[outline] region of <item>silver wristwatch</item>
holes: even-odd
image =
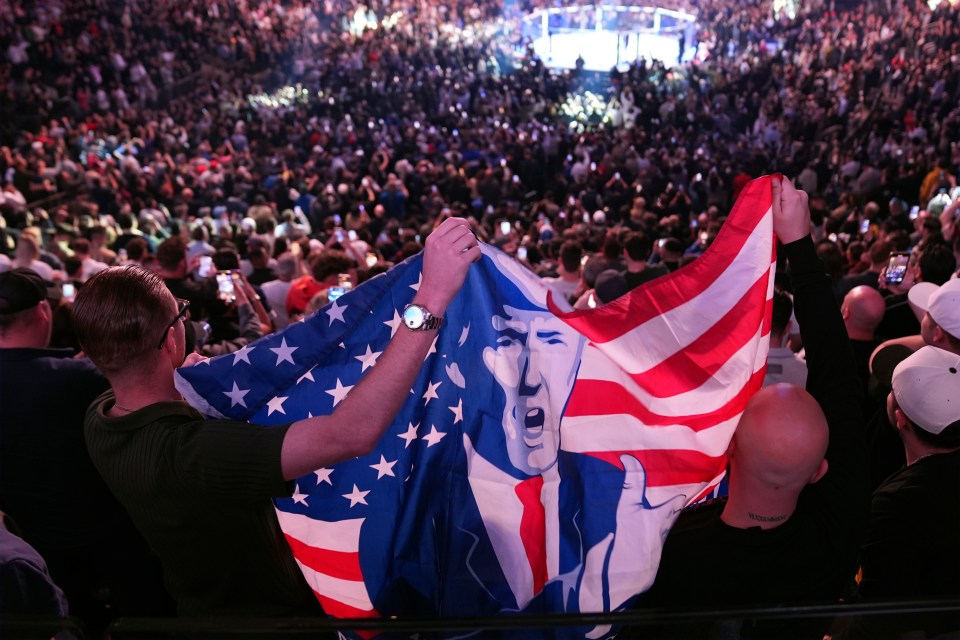
[[[428,311],[425,307],[417,304],[408,304],[403,311],[402,319],[405,326],[413,331],[426,331],[439,329],[443,321],[442,317],[435,316]]]

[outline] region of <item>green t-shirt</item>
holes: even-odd
[[[289,425],[268,428],[230,420],[207,420],[184,402],[160,402],[119,418],[105,415],[116,399],[110,390],[94,400],[86,415],[85,435],[92,460],[105,481],[130,514],[139,530],[162,561],[166,586],[177,602],[180,615],[242,614],[248,616],[321,614],[321,609],[294,560],[280,530],[270,498],[289,496],[293,487],[284,481],[281,469],[281,446]]]

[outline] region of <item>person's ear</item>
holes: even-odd
[[[39,320],[47,322],[52,321],[53,311],[53,306],[47,300],[43,300],[40,304],[36,305],[35,312]]]
[[[811,484],[818,482],[827,472],[829,467],[827,459],[822,459],[817,469],[811,477],[808,483]]]
[[[174,327],[167,328],[167,330],[163,340],[163,345],[162,350],[165,352],[170,349],[176,349],[175,338],[174,334],[175,332]]]
[[[910,431],[910,422],[903,411],[898,406],[894,411],[895,424],[893,426],[899,431],[903,430]]]
[[[939,344],[947,340],[947,335],[946,333],[939,324],[935,324],[933,331],[932,338],[934,344]]]
[[[162,350],[170,360],[174,369],[181,366],[185,358],[184,345],[178,344],[176,336],[177,330],[175,325],[168,329],[164,339]],[[185,331],[184,333],[184,341],[186,338]]]

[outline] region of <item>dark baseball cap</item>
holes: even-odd
[[[0,315],[7,315],[17,313],[34,307],[42,301],[50,297],[50,285],[45,281],[35,271],[22,267],[0,273]]]
[[[892,381],[894,370],[899,364],[913,353],[913,349],[901,344],[893,344],[880,347],[872,357],[870,379],[868,383],[868,392],[875,400],[884,401],[892,389]]]
[[[629,292],[630,288],[623,275],[615,269],[608,269],[600,273],[596,278],[595,289],[596,296],[601,304],[606,304],[615,300]]]

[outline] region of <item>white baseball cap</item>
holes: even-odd
[[[899,406],[912,422],[935,436],[952,424],[960,421],[960,355],[932,346],[925,346],[901,362],[894,370],[892,381],[893,392]]]
[[[960,279],[953,279],[938,287],[936,284],[922,282],[915,285],[908,291],[908,299],[911,305],[923,312],[929,313],[932,319],[945,331],[955,337],[960,338]]]

